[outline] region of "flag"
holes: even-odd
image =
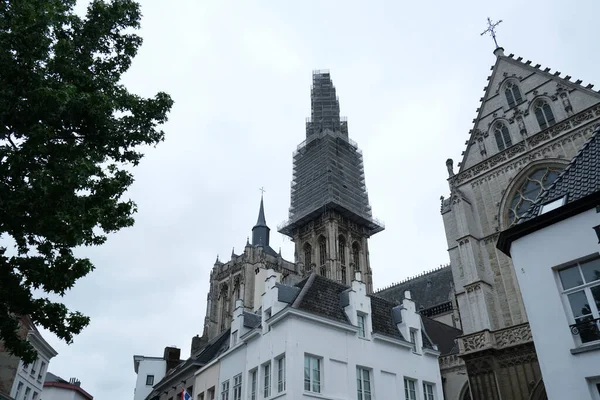
[[[188,394],[186,390],[183,390],[182,393],[182,400],[192,400],[192,396],[189,394]]]

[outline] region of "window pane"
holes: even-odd
[[[581,275],[577,266],[572,267],[568,268],[559,271],[559,276],[564,290],[574,287],[582,285],[583,281]]]
[[[591,309],[584,291],[582,290],[571,294],[567,296],[573,313],[573,315],[576,319],[579,317],[591,314]]]
[[[580,265],[586,282],[592,282],[600,279],[600,258],[581,263]]]

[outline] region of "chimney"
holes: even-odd
[[[180,362],[180,349],[173,346],[169,346],[165,348],[164,353],[163,359],[166,361],[167,367],[167,371],[169,371],[177,366]]]
[[[195,353],[203,348],[208,343],[208,339],[204,334],[201,338],[198,334],[192,338],[191,349],[191,355],[195,354]]]
[[[77,380],[79,379],[73,377],[69,379],[69,383],[72,385],[79,387],[81,386],[81,384],[80,380]]]

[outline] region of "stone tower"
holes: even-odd
[[[247,241],[243,253],[239,254],[232,251],[230,260],[226,262],[221,262],[218,256],[210,275],[210,285],[207,297],[207,307],[202,338],[198,340],[199,346],[207,341],[212,339],[230,327],[236,300],[242,299],[245,311],[255,312],[260,305],[260,299],[263,293],[267,270],[271,268],[275,271],[278,283],[294,284],[302,279],[295,263],[284,260],[280,253],[271,248],[269,241],[270,228],[266,224],[263,198],[261,198],[257,223],[252,229],[252,241]]]
[[[554,73],[512,55],[505,56],[502,47],[494,51],[496,60],[464,152],[455,175],[452,159],[446,162],[449,175],[450,197],[442,200],[441,209],[464,336],[459,339],[460,356],[466,364],[473,399],[541,399],[544,388],[525,310],[511,260],[495,248],[499,232],[514,224],[537,198],[556,178],[591,135],[595,126],[600,123],[600,94],[592,90],[592,85],[582,86],[581,80],[571,81],[569,76],[561,77],[559,72]]]
[[[280,232],[290,237],[295,243],[296,260],[304,275],[314,270],[319,274],[346,284],[350,283],[355,271],[360,271],[367,286],[368,291],[372,293],[372,272],[369,264],[368,237],[384,229],[383,223],[373,219],[366,189],[362,155],[355,142],[349,139],[347,120],[340,118],[339,102],[329,72],[316,70],[313,74],[313,85],[311,91],[311,118],[306,121],[306,140],[299,145],[293,156],[293,178],[291,186],[291,205],[289,211],[289,220],[279,227]]]

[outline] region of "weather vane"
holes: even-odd
[[[487,19],[488,23],[488,27],[485,31],[481,33],[481,37],[482,36],[488,33],[491,35],[497,48],[499,47],[496,38],[496,34],[495,30],[496,26],[500,24],[503,20],[496,21],[498,22],[493,23],[491,19],[488,17]]]
[[[266,192],[266,189],[265,191],[264,187],[262,187],[258,189],[261,191],[261,194],[265,194],[263,193]]]

